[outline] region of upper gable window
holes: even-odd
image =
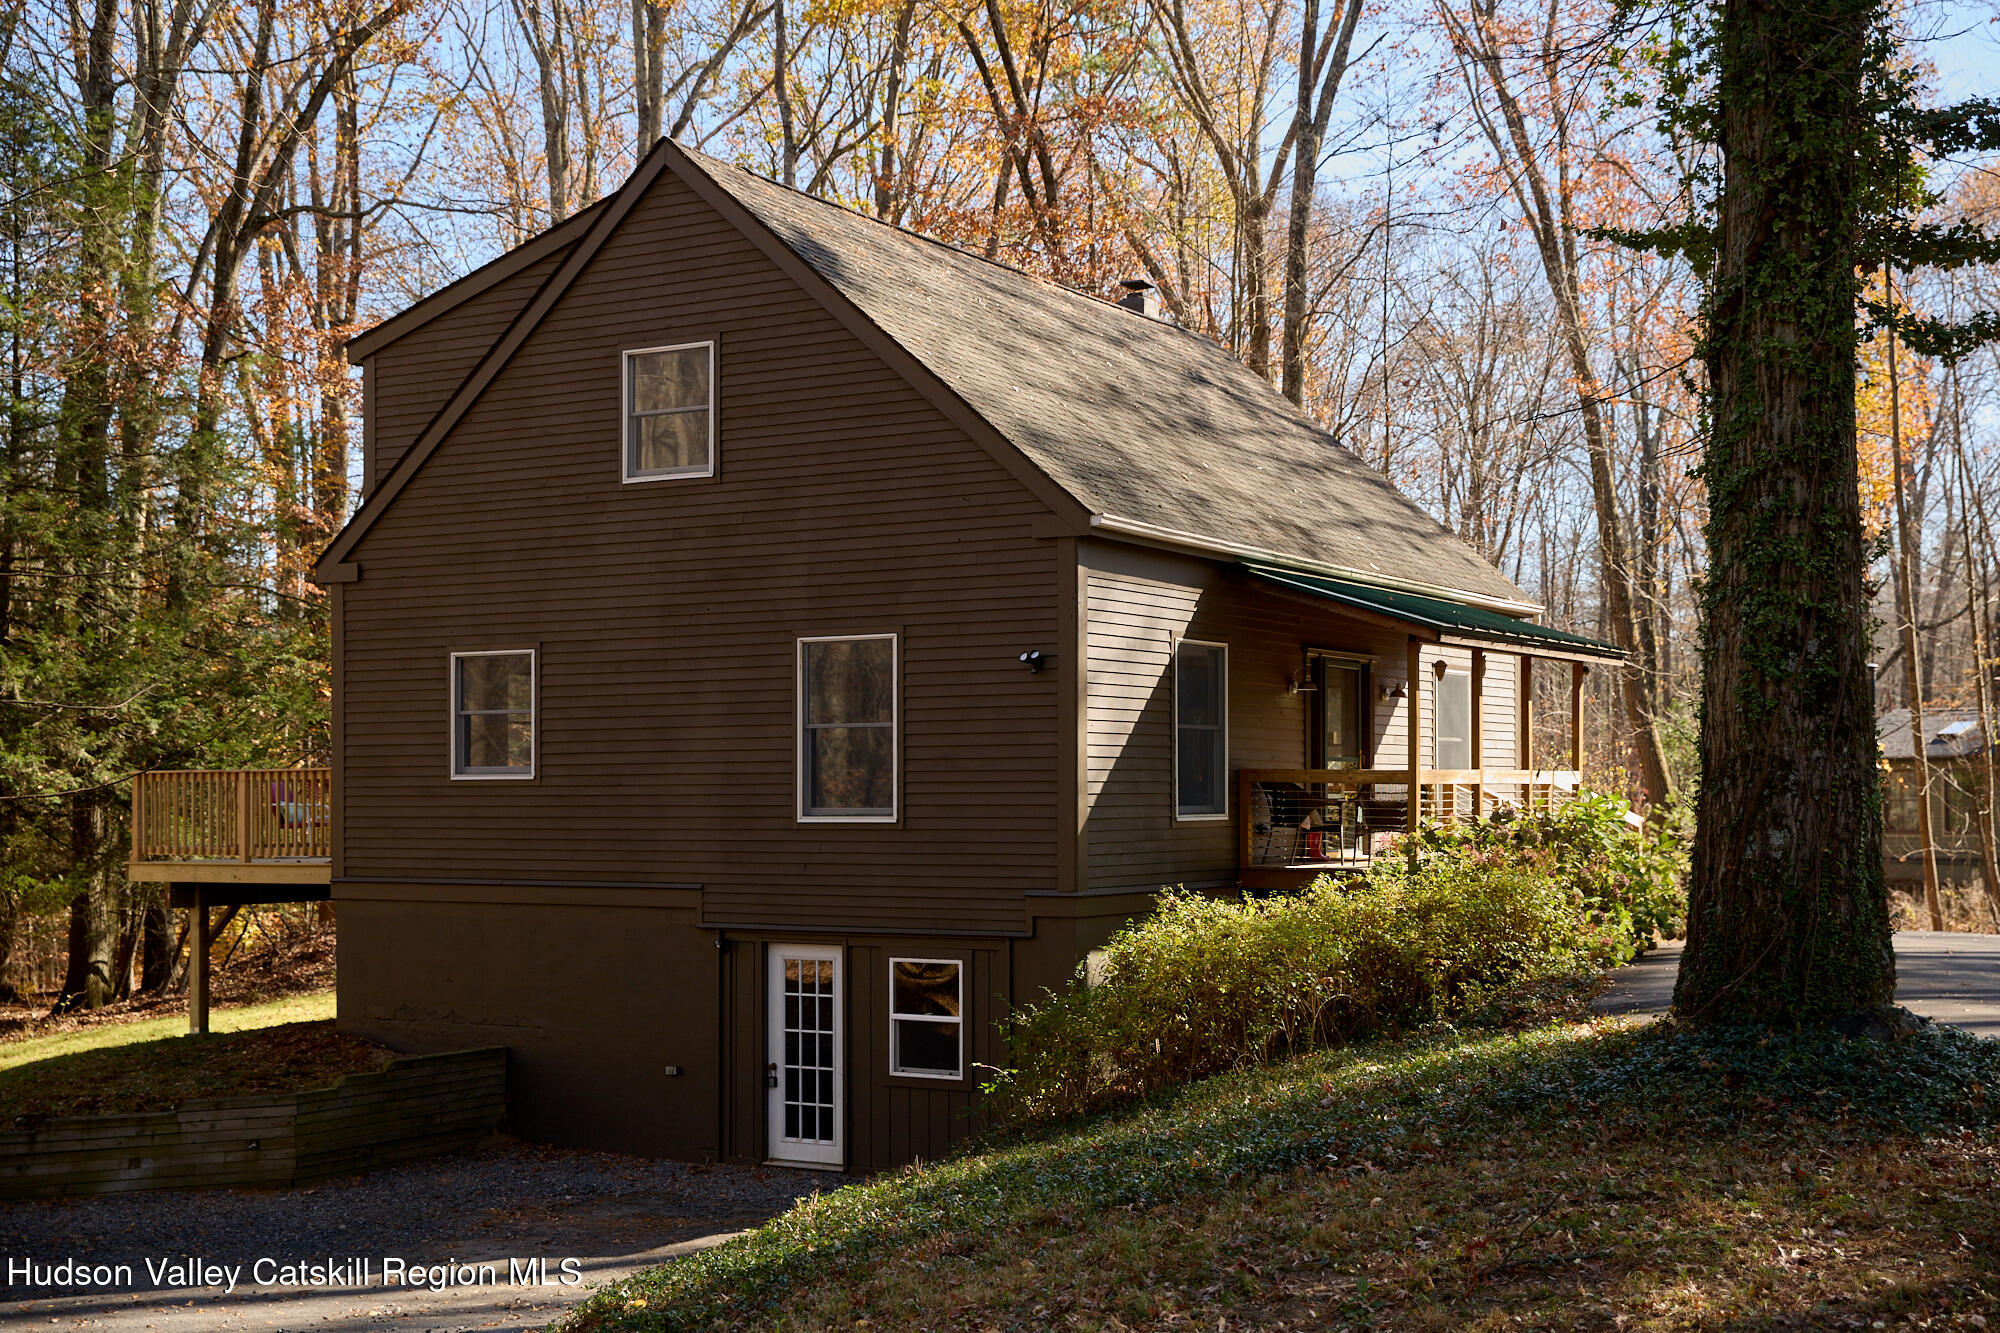
[[[624,352],[624,480],[628,482],[713,476],[715,459],[715,343],[701,342]]]

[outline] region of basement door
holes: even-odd
[[[767,1070],[768,1158],[777,1161],[837,1167],[843,1164],[842,1114],[843,1016],[841,1010],[841,952],[836,948],[773,944],[769,949],[769,1048]]]

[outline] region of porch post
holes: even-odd
[[[1420,642],[1414,635],[1408,639],[1406,656],[1408,708],[1406,747],[1409,774],[1407,812],[1407,832],[1414,837],[1420,826],[1421,776],[1422,668]]]
[[[1486,661],[1484,649],[1474,648],[1471,652],[1470,711],[1470,753],[1471,765],[1480,775],[1473,785],[1473,817],[1475,821],[1483,817],[1485,789],[1483,774],[1484,762],[1483,727],[1483,695]]]
[[[194,891],[194,906],[190,908],[189,1013],[189,1035],[206,1035],[209,1030],[209,986],[210,974],[209,951],[209,917],[208,894],[205,886],[196,885]]]
[[[1533,675],[1534,657],[1523,653],[1520,657],[1519,704],[1520,717],[1519,722],[1520,749],[1517,759],[1517,767],[1532,772],[1534,768]]]
[[[1581,773],[1583,755],[1582,710],[1583,687],[1588,668],[1582,662],[1574,662],[1572,666],[1571,699],[1571,723],[1570,770]]]

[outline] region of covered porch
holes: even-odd
[[[1622,655],[1610,645],[1475,607],[1275,568],[1249,566],[1252,578],[1293,598],[1306,597],[1406,634],[1402,679],[1384,682],[1382,704],[1392,706],[1397,720],[1379,751],[1365,744],[1336,758],[1331,743],[1314,743],[1315,767],[1241,766],[1234,772],[1238,882],[1244,889],[1300,889],[1322,875],[1358,871],[1425,824],[1464,823],[1508,811],[1525,814],[1553,811],[1574,798],[1582,786],[1584,687],[1591,665],[1618,662]],[[1541,767],[1533,701],[1538,679],[1546,689],[1552,677],[1567,694],[1566,735],[1557,737],[1562,767]],[[1323,688],[1323,678],[1302,678],[1295,689]],[[1330,715],[1324,698],[1311,710],[1318,719]],[[1503,674],[1498,696],[1488,689],[1492,674]]]
[[[189,1031],[197,1035],[209,1029],[209,946],[215,938],[211,909],[328,900],[332,866],[332,771],[328,768],[285,769],[173,770],[142,773],[134,777],[131,815],[132,847],[127,876],[133,881],[167,883],[170,907],[189,913]]]

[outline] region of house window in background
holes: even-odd
[[[1979,780],[1972,772],[1956,771],[1947,768],[1941,772],[1934,770],[1933,784],[1943,790],[1943,833],[1960,836],[1977,832],[1980,804],[1978,789]]]
[[[1471,677],[1467,673],[1448,671],[1437,679],[1434,704],[1434,764],[1438,769],[1463,770],[1472,768],[1471,721]]]
[[[1181,819],[1227,818],[1227,650],[1225,645],[1184,639],[1176,645],[1174,687],[1176,812]]]
[[[961,965],[957,960],[891,959],[891,1073],[903,1076],[949,1079],[961,1078],[963,1071],[963,1017]]]
[[[1917,785],[1913,776],[1900,772],[1889,774],[1886,786],[1885,827],[1888,832],[1917,833],[1919,807]]]
[[[536,654],[532,649],[451,653],[452,739],[452,777],[460,779],[532,778],[535,764]]]
[[[714,473],[714,344],[705,342],[625,352],[624,357],[625,425],[624,480],[628,482],[706,476]]]
[[[893,633],[863,636],[799,640],[800,716],[800,819],[846,822],[894,822],[898,774],[897,715],[897,638]]]

